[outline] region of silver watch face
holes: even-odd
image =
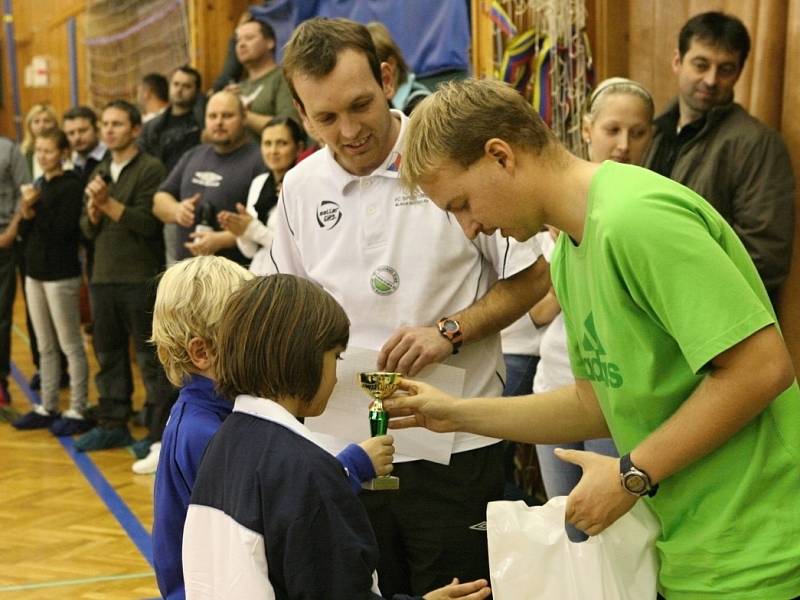
[[[636,473],[626,473],[623,478],[623,486],[629,491],[634,494],[640,495],[647,491],[647,483],[643,477]]]
[[[443,326],[444,331],[451,334],[457,332],[459,328],[459,324],[455,321],[449,319],[444,321]]]

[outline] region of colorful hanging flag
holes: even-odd
[[[532,106],[539,114],[548,125],[552,125],[552,110],[551,99],[552,87],[551,56],[552,42],[549,36],[545,36],[542,41],[535,59],[533,94],[531,102]]]
[[[492,22],[504,33],[511,38],[517,34],[517,29],[510,17],[505,11],[498,0],[493,0],[490,10],[489,16]]]
[[[529,30],[512,38],[509,42],[504,52],[500,70],[500,78],[511,85],[521,93],[525,93],[532,74],[531,61],[536,51],[537,37],[533,30]]]

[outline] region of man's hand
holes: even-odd
[[[429,364],[442,362],[453,353],[453,346],[451,342],[442,336],[436,327],[402,327],[394,332],[381,349],[378,356],[377,366],[378,370],[395,371],[412,377]]]
[[[435,432],[448,432],[457,430],[457,424],[458,406],[461,401],[428,384],[418,381],[406,379],[401,379],[398,383],[398,390],[405,391],[408,395],[396,395],[383,401],[384,406],[390,413],[389,427],[395,429],[415,427],[424,427]]]
[[[92,197],[90,196],[86,206],[87,210],[87,215],[89,220],[91,224],[96,225],[99,223],[102,215],[101,211],[95,203]]]
[[[358,445],[366,452],[370,459],[376,474],[382,476],[390,474],[393,469],[393,457],[395,450],[393,444],[393,437],[389,435],[382,435],[369,438]]]
[[[555,454],[559,459],[579,466],[584,471],[580,481],[568,496],[565,515],[566,521],[591,536],[599,534],[632,508],[639,498],[625,491],[620,482],[619,459],[585,451],[556,449]]]
[[[201,194],[197,193],[192,196],[182,200],[175,204],[173,218],[174,222],[182,227],[189,228],[193,226],[195,222],[195,210]]]
[[[97,175],[90,181],[86,188],[86,193],[93,202],[97,208],[100,208],[107,203],[109,198],[108,193],[108,186],[101,176]]]
[[[194,256],[207,255],[213,255],[224,247],[221,237],[225,233],[214,231],[206,232],[203,231],[199,232],[193,232],[189,234],[189,238],[193,241],[183,244]]]
[[[423,596],[424,600],[481,600],[489,597],[491,593],[488,582],[482,579],[461,584],[456,577],[450,584],[432,591]]]
[[[246,211],[245,206],[240,203],[236,203],[236,213],[229,211],[221,211],[218,216],[218,221],[223,228],[238,237],[242,235],[252,221],[254,217]]]

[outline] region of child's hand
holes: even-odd
[[[358,444],[368,455],[372,463],[377,476],[388,475],[393,469],[392,461],[394,452],[393,437],[389,435],[383,435],[370,438]]]

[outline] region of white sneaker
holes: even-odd
[[[151,445],[148,455],[144,458],[137,461],[132,465],[132,471],[137,474],[154,474],[157,469],[159,459],[161,443],[157,442]]]

